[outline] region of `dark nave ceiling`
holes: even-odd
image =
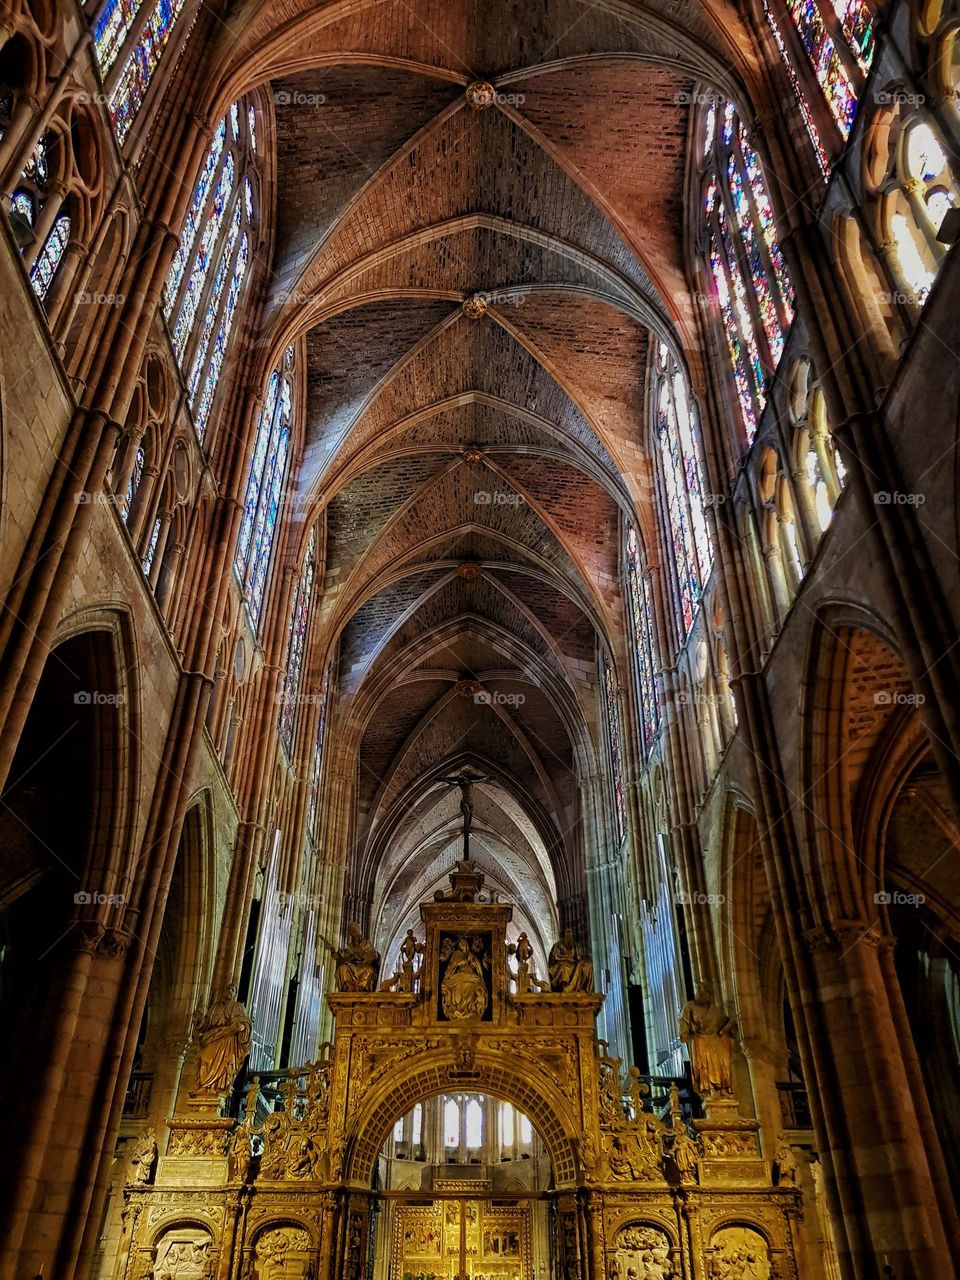
[[[373,4],[253,6],[228,57],[237,69],[251,53],[277,71],[270,85],[276,114],[278,226],[268,333],[277,346],[305,332],[307,359],[306,448],[300,488],[325,513],[326,551],[322,616],[327,655],[338,641],[339,727],[359,749],[358,889],[396,920],[449,862],[458,838],[457,793],[438,780],[463,766],[491,779],[477,789],[478,856],[503,890],[527,883],[527,908],[548,927],[544,904],[582,890],[583,813],[576,779],[595,770],[597,635],[616,633],[620,608],[619,540],[622,515],[649,513],[645,375],[653,343],[664,338],[680,351],[691,337],[684,250],[685,174],[695,88],[733,85],[737,18],[722,5],[555,0],[392,2]]]

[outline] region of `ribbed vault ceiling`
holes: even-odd
[[[478,791],[476,855],[499,889],[523,895],[528,918],[553,927],[545,905],[583,891],[582,776],[597,771],[593,685],[598,634],[613,634],[620,613],[619,536],[621,512],[649,521],[645,377],[652,340],[691,350],[692,315],[684,281],[685,174],[693,92],[701,84],[731,88],[746,71],[737,45],[741,30],[733,7],[698,3],[585,3],[581,0],[408,0],[327,4],[293,2],[242,6],[223,41],[223,93],[269,78],[276,113],[278,222],[264,345],[274,350],[305,334],[307,365],[306,442],[299,483],[305,505],[323,513],[326,530],[321,662],[335,654],[342,697],[335,722],[359,758],[359,825],[354,881],[390,934],[453,861],[459,817],[455,793],[435,782],[459,763],[498,780]],[[492,82],[498,97],[480,110],[471,84]],[[463,304],[480,295],[486,310],[472,316]]]

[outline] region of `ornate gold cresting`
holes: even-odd
[[[759,1151],[757,1122],[742,1118],[726,1085],[726,1046],[696,1037],[729,1038],[723,1017],[702,991],[699,1008],[685,1010],[693,1057],[714,1085],[704,1118],[685,1126],[676,1089],[663,1116],[652,1111],[645,1081],[597,1042],[594,1023],[604,998],[591,991],[591,962],[573,935],[565,935],[550,952],[549,982],[537,976],[529,939],[507,945],[510,904],[482,900],[483,872],[464,858],[450,875],[450,889],[420,907],[422,938],[411,929],[401,947],[397,972],[376,987],[380,956],[355,928],[337,958],[341,990],[327,997],[336,1020],[335,1043],[323,1046],[316,1062],[288,1071],[279,1108],[258,1122],[259,1081],[252,1082],[242,1124],[195,1105],[169,1121],[170,1142],[154,1173],[155,1148],[146,1134],[131,1165],[116,1280],[156,1280],[168,1274],[250,1280],[360,1280],[365,1273],[374,1196],[371,1179],[378,1154],[393,1123],[422,1098],[449,1091],[493,1094],[529,1115],[544,1142],[552,1165],[557,1276],[565,1280],[675,1280],[690,1274],[716,1280],[797,1280],[794,1229],[801,1207],[795,1167],[785,1143],[778,1149],[774,1177]],[[227,1001],[212,1020],[245,1034],[241,1013]]]

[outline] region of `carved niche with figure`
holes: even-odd
[[[490,956],[490,935],[485,933],[474,933],[458,936],[445,932],[440,939],[440,1015],[442,1020],[461,1021],[470,1019],[481,1020],[489,1017],[491,1002]]]
[[[158,1242],[156,1259],[152,1273],[153,1280],[206,1280],[210,1273],[212,1241],[210,1235],[199,1229],[172,1229]]]
[[[615,1239],[615,1254],[609,1268],[610,1280],[672,1280],[673,1274],[670,1257],[670,1240],[663,1230],[650,1225],[641,1223],[631,1223],[619,1230]]]
[[[254,1252],[256,1261],[257,1280],[298,1280],[305,1275],[311,1256],[311,1244],[309,1234],[301,1228],[291,1225],[284,1225],[263,1231],[256,1239]]]
[[[746,1226],[729,1226],[717,1232],[711,1242],[713,1257],[711,1261],[710,1280],[771,1280],[771,1269],[767,1242],[759,1232]]]

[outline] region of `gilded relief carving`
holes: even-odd
[[[299,1227],[284,1225],[263,1231],[256,1239],[254,1253],[256,1266],[255,1275],[257,1280],[304,1280],[310,1261],[310,1238],[307,1232]]]
[[[632,1223],[622,1228],[617,1234],[615,1241],[615,1255],[609,1266],[609,1280],[673,1280],[673,1271],[670,1260],[670,1238],[660,1229],[643,1223]]]
[[[186,1228],[172,1230],[162,1237],[157,1247],[156,1259],[152,1272],[152,1280],[208,1280],[212,1241],[208,1234],[197,1229]]]
[[[772,1276],[767,1243],[760,1233],[746,1226],[729,1226],[717,1232],[710,1243],[714,1252],[711,1262],[710,1280],[770,1280]]]
[[[643,1086],[635,1070],[629,1071],[625,1085],[622,1078],[620,1060],[601,1056],[598,1061],[598,1098],[601,1135],[601,1147],[611,1179],[641,1182],[663,1179],[664,1140],[670,1132],[657,1117],[643,1107]]]

